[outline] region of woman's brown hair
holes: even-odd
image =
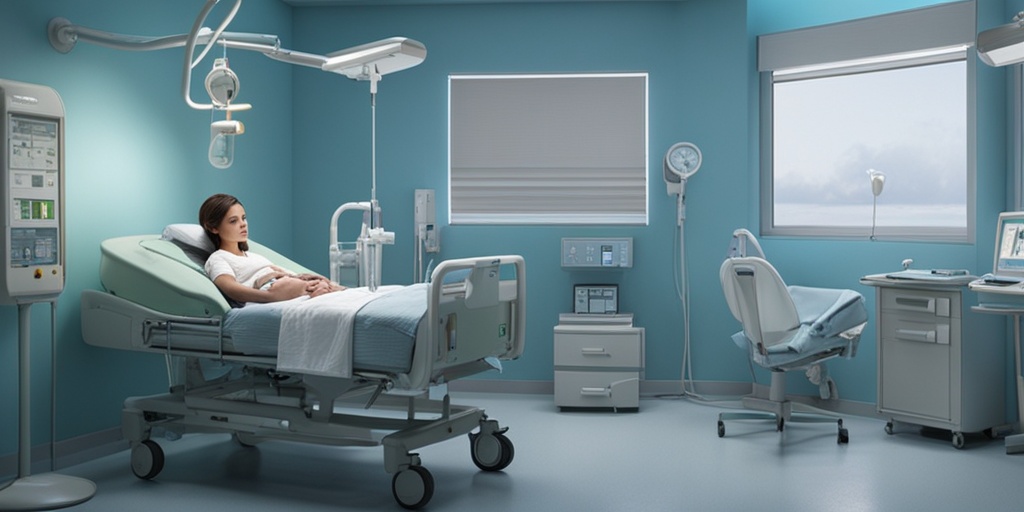
[[[213,232],[221,223],[231,207],[237,204],[241,205],[241,203],[236,197],[226,194],[214,194],[205,200],[201,206],[199,212],[199,223],[203,228],[207,236],[212,242],[216,250],[220,248],[221,244],[220,236]],[[248,252],[249,248],[247,242],[239,242],[239,250]]]

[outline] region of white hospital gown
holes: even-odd
[[[246,252],[242,257],[223,250],[217,250],[206,260],[205,271],[212,281],[221,275],[227,274],[232,276],[241,284],[252,287],[259,278],[273,271],[271,262],[265,257],[256,253]]]

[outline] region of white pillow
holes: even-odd
[[[207,256],[216,250],[211,240],[210,240],[201,225],[195,224],[182,224],[170,224],[163,230],[162,239],[171,241],[183,245]]]

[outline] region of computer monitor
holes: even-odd
[[[1024,211],[1019,212],[1004,212],[1000,214],[997,226],[993,273],[998,276],[1008,276],[1024,278]]]

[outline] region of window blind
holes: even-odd
[[[449,208],[451,224],[647,224],[647,74],[577,74],[573,75],[452,75],[449,80],[450,130]]]

